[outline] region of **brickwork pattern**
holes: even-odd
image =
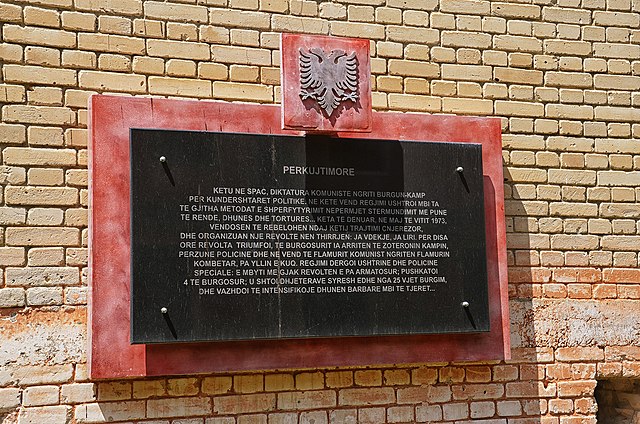
[[[640,0],[528,0],[508,2],[477,0],[177,0],[173,2],[130,0],[0,0],[0,270],[0,423],[80,423],[215,424],[471,422],[485,424],[572,424],[597,422],[593,393],[597,378],[640,378],[640,266]],[[93,92],[271,103],[279,103],[279,32],[296,32],[363,37],[371,40],[373,105],[376,110],[502,116],[509,271],[514,359],[505,363],[447,364],[270,372],[95,383],[86,376],[87,230],[87,99]],[[605,305],[610,317],[598,320],[598,305]]]

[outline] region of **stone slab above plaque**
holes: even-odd
[[[476,332],[489,331],[489,322],[481,145],[468,143],[434,143],[382,140],[333,139],[327,136],[303,137],[132,129],[131,138],[132,342],[151,343]]]
[[[282,128],[302,130],[308,132],[335,132],[339,131],[362,132],[370,132],[372,124],[370,53],[370,41],[366,39],[332,37],[315,35],[282,33],[281,41]]]

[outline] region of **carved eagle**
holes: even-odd
[[[300,97],[304,100],[310,98],[314,98],[329,118],[342,101],[349,100],[355,103],[358,98],[357,90],[358,86],[358,74],[357,69],[358,63],[355,52],[348,56],[344,50],[332,50],[328,56],[321,48],[312,48],[307,52],[300,48],[300,76],[301,88]]]

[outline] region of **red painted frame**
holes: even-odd
[[[302,135],[296,131],[281,130],[279,106],[94,95],[89,101],[90,237],[89,364],[91,377],[97,379],[246,370],[285,369],[426,362],[498,360],[510,358],[510,352],[501,134],[500,119],[394,113],[375,113],[372,133],[341,133],[340,137],[483,143],[483,157],[491,331],[487,333],[407,336],[366,337],[147,345],[130,345],[130,277],[129,128],[146,128]]]

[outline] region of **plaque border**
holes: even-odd
[[[91,378],[104,379],[251,370],[315,368],[429,362],[474,361],[510,359],[510,345],[501,132],[500,118],[487,118],[383,112],[374,112],[372,133],[339,133],[338,137],[351,138],[482,143],[483,163],[489,309],[491,329],[489,333],[354,337],[137,345],[130,344],[130,186],[129,129],[136,128],[302,135],[299,131],[280,129],[280,106],[139,97],[92,95],[89,101],[89,263],[88,364]]]

